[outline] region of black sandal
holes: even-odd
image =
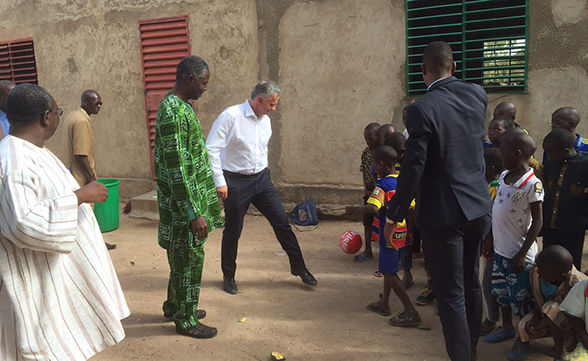
[[[391,314],[390,307],[383,308],[381,304],[381,300],[383,296],[384,295],[380,294],[380,301],[370,303],[365,307],[369,310],[377,313],[384,316],[390,316]]]

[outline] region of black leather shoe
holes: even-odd
[[[228,279],[230,278],[224,278],[223,285],[223,290],[228,293],[231,294],[237,294],[238,292],[238,288],[235,282],[235,280],[234,278]]]
[[[207,326],[199,322],[198,324],[187,329],[182,329],[176,324],[176,331],[178,334],[196,338],[211,338],[217,335],[217,328]]]
[[[300,276],[304,284],[311,286],[316,286],[317,282],[314,276],[305,268],[301,269],[294,269],[291,271],[292,275],[296,276]]]
[[[110,244],[105,242],[105,243],[107,250],[112,250],[116,248],[117,247],[116,244]]]
[[[195,316],[200,320],[204,319],[206,316],[206,311],[204,310],[196,310],[195,312]],[[164,313],[164,319],[165,317],[167,321],[172,321],[173,315],[173,314]]]

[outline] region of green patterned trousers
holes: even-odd
[[[184,329],[197,325],[199,321],[195,315],[197,309],[201,284],[204,256],[204,246],[205,240],[201,241],[197,240],[191,232],[188,232],[188,241],[172,241],[167,248],[167,253],[170,270],[167,298],[163,305],[164,314],[173,316],[174,323]]]

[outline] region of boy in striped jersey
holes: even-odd
[[[374,222],[379,224],[379,233],[377,240],[380,246],[379,263],[379,270],[384,276],[383,294],[379,295],[381,300],[368,304],[367,309],[385,316],[390,316],[391,312],[389,298],[392,290],[403,304],[403,311],[390,319],[390,324],[394,326],[418,326],[421,322],[421,318],[411,302],[401,280],[398,275],[399,267],[400,248],[404,246],[408,234],[412,230],[407,230],[406,222],[399,223],[392,239],[385,239],[383,232],[386,216],[388,202],[395,193],[397,177],[395,166],[397,159],[397,152],[391,146],[382,146],[373,153],[373,161],[375,170],[380,177],[375,188],[366,205],[361,207],[349,206],[346,209],[347,214],[352,215],[358,213],[378,213],[378,217],[374,217]]]

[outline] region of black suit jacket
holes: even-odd
[[[487,214],[491,211],[491,203],[485,173],[485,163],[483,157],[484,122],[488,100],[487,96],[482,87],[476,84],[463,83],[454,77],[448,77],[433,84],[423,96],[407,109],[407,128],[410,135],[405,145],[406,150],[397,185],[396,193],[391,199],[387,216],[397,222],[407,218],[409,204],[416,194],[416,226],[425,229],[464,223]]]

